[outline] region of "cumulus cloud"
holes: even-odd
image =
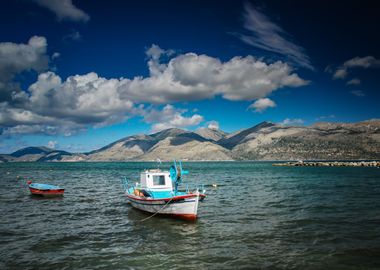
[[[358,97],[363,97],[367,95],[361,90],[353,90],[351,91],[350,92],[350,93]]]
[[[166,67],[165,65],[160,63],[160,59],[164,56],[169,56],[174,54],[174,50],[165,50],[161,49],[158,45],[152,44],[152,46],[146,50],[146,54],[149,60],[148,62],[148,66],[150,73],[151,76],[158,76],[164,71]]]
[[[63,82],[59,76],[52,72],[47,72],[39,74],[37,81],[29,87],[29,95],[20,93],[23,102],[17,106],[13,106],[9,103],[0,103],[0,108],[2,112],[0,115],[0,126],[6,127],[4,134],[44,133],[49,135],[58,134],[70,135],[85,128],[89,125],[99,127],[127,120],[132,115],[134,115],[134,105],[132,101],[120,97],[119,89],[116,87],[118,80],[114,79],[108,80],[103,78],[99,78],[95,73],[91,73],[81,76],[73,76],[69,77]]]
[[[29,39],[28,44],[20,44],[9,42],[1,42],[0,45],[0,101],[9,100],[11,92],[17,90],[17,85],[11,82],[17,74],[26,71],[33,71],[40,72],[48,67],[49,58],[46,54],[47,42],[45,37],[34,36]]]
[[[167,64],[155,63],[155,69],[150,68],[151,76],[147,78],[137,77],[131,80],[125,79],[120,82],[121,87],[125,89],[126,94],[135,101],[157,103],[166,103],[182,101],[198,100],[212,97],[219,95],[229,100],[251,100],[263,97],[280,88],[285,87],[298,87],[308,84],[308,82],[300,78],[289,65],[280,61],[270,64],[268,64],[263,61],[252,56],[242,57],[235,57],[226,62],[222,62],[218,59],[205,55],[198,55],[194,53],[186,53],[172,58]]]
[[[310,62],[309,58],[302,47],[289,40],[289,34],[284,31],[280,26],[273,22],[264,14],[247,2],[244,6],[244,26],[250,33],[246,35],[242,34],[238,34],[239,38],[244,42],[254,47],[279,54],[286,57],[291,61],[299,66],[313,70],[314,69]]]
[[[286,126],[294,126],[303,125],[304,123],[305,122],[301,119],[291,119],[287,118],[283,120],[280,124]]]
[[[27,109],[13,107],[6,103],[0,103],[0,126],[3,130],[2,135],[8,136],[18,134],[42,134],[53,135],[62,134],[66,136],[69,136],[76,132],[82,131],[85,128],[83,124],[79,124],[67,119],[63,119],[51,116],[44,116]]]
[[[144,121],[148,123],[153,123],[151,130],[154,133],[165,129],[172,128],[185,128],[191,126],[196,126],[204,120],[203,116],[197,114],[187,117],[182,115],[188,111],[184,109],[177,109],[171,105],[167,105],[161,110],[151,109],[148,111],[143,113]]]
[[[72,2],[72,0],[32,0],[37,3],[41,6],[46,8],[53,12],[57,17],[59,21],[65,20],[72,21],[83,22],[87,22],[90,18],[90,16],[83,11],[76,7]]]
[[[249,109],[253,109],[257,112],[261,112],[260,113],[264,111],[268,108],[272,108],[277,106],[276,105],[274,101],[268,98],[261,98],[257,100],[248,107]]]
[[[295,73],[289,65],[280,61],[270,64],[264,62],[251,56],[243,57],[235,57],[226,62],[222,62],[218,59],[205,55],[198,55],[194,53],[188,53],[176,56],[167,63],[162,63],[158,61],[162,52],[158,46],[154,46],[155,53],[151,52],[147,54],[152,57],[148,62],[151,74],[149,77],[136,77],[131,79],[125,78],[108,80],[120,95],[120,98],[130,100],[136,103],[144,102],[158,104],[164,104],[183,101],[199,100],[213,97],[219,95],[228,100],[251,100],[262,98],[283,87],[299,87],[308,84],[308,81],[303,80]],[[98,78],[95,73],[89,79],[87,87],[98,87]],[[78,79],[88,77],[88,75],[77,76],[74,77]],[[154,68],[149,64],[151,60],[155,61]],[[68,84],[71,80],[72,79],[68,79]]]
[[[206,126],[210,129],[215,130],[219,130],[219,123],[216,121],[210,121],[206,124],[209,124]]]
[[[342,65],[337,68],[333,75],[334,80],[335,79],[345,79],[347,76],[350,70],[356,68],[365,68],[363,69],[372,68],[376,68],[380,67],[380,60],[372,56],[367,56],[365,57],[355,57],[344,62]],[[329,72],[332,72],[331,66],[325,69]]]
[[[65,79],[50,71],[40,73],[36,82],[28,87],[28,94],[24,91],[10,91],[9,102],[0,103],[2,107],[2,113],[0,117],[0,126],[7,129],[3,132],[13,133],[33,133],[40,129],[41,133],[52,134],[60,133],[69,135],[78,130],[82,130],[90,125],[100,127],[124,121],[131,117],[142,114],[140,104],[165,104],[195,100],[200,100],[220,96],[229,100],[257,100],[252,107],[261,112],[268,107],[275,106],[274,102],[264,97],[279,89],[285,87],[299,87],[309,83],[298,76],[289,65],[280,61],[269,64],[252,56],[242,57],[235,57],[225,62],[209,56],[190,53],[173,56],[173,52],[164,50],[154,44],[147,52],[150,76],[146,77],[122,78],[114,78],[106,79],[93,72],[87,74],[70,76]],[[168,127],[185,127],[199,124],[203,119],[201,115],[183,116],[183,112],[167,104],[163,110],[156,113],[160,115],[160,119],[152,121],[155,110],[143,115],[145,120],[153,125],[152,129],[156,131]],[[36,47],[39,53],[37,59],[45,59],[46,43],[45,38],[32,38],[27,46]],[[38,65],[31,61],[29,65],[15,68],[15,72],[21,71],[26,68],[40,70],[48,64]],[[161,61],[167,57],[167,62]]]
[[[45,37],[34,36],[29,39],[28,44],[19,44],[8,42],[0,42],[0,81],[7,81],[12,80],[14,76],[22,71],[29,70],[41,71],[43,69],[47,67],[48,62],[48,58],[46,55],[47,42]]]
[[[59,76],[52,72],[47,72],[39,75],[37,82],[28,87],[31,94],[29,98],[28,108],[41,115],[46,115],[61,119],[66,119],[79,124],[92,123],[90,124],[106,125],[121,121],[126,120],[126,114],[131,113],[133,109],[133,102],[128,99],[122,98],[122,89],[118,88],[119,81],[116,79],[107,79],[99,77],[96,73],[90,73],[81,76],[77,75],[68,77],[63,83]]]

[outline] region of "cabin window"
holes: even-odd
[[[163,175],[153,175],[153,185],[165,185],[165,176]]]

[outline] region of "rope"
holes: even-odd
[[[172,201],[174,197],[172,197],[163,207],[156,212],[150,216],[139,221],[142,222],[143,222],[151,218],[156,215],[162,210]]]

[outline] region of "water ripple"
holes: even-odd
[[[199,209],[199,221],[190,223],[158,216],[141,223],[148,215],[132,208],[125,200],[120,183],[121,176],[137,177],[140,170],[151,167],[149,163],[29,163],[0,164],[1,185],[0,192],[0,204],[2,215],[0,223],[0,269],[239,269],[380,269],[380,255],[380,171],[373,168],[300,168],[273,167],[266,162],[231,162],[211,163],[187,163],[186,167],[190,170],[187,181],[205,184],[208,196]],[[26,179],[60,185],[66,188],[65,197],[56,199],[37,198],[30,196],[25,184]]]

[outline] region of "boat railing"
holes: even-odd
[[[127,191],[129,189],[130,185],[129,181],[128,181],[127,177],[123,177],[121,180],[121,181],[124,191]]]
[[[186,193],[190,193],[194,192],[198,190],[201,194],[205,194],[206,190],[204,184],[190,183],[192,184],[188,183],[186,185],[182,184],[179,189],[179,191],[185,191]],[[127,179],[129,178],[125,177],[121,179],[122,184],[125,192],[129,191],[132,187],[132,192],[134,192],[136,188],[137,189],[141,190],[141,185],[138,183],[132,183]],[[154,192],[147,188],[144,188],[144,192],[145,191],[149,194],[151,198],[154,198]]]
[[[135,188],[139,188],[140,183],[132,183],[127,179],[129,178],[125,177],[121,179],[121,180],[124,190],[125,191],[130,190],[128,189],[133,188],[133,192]]]

